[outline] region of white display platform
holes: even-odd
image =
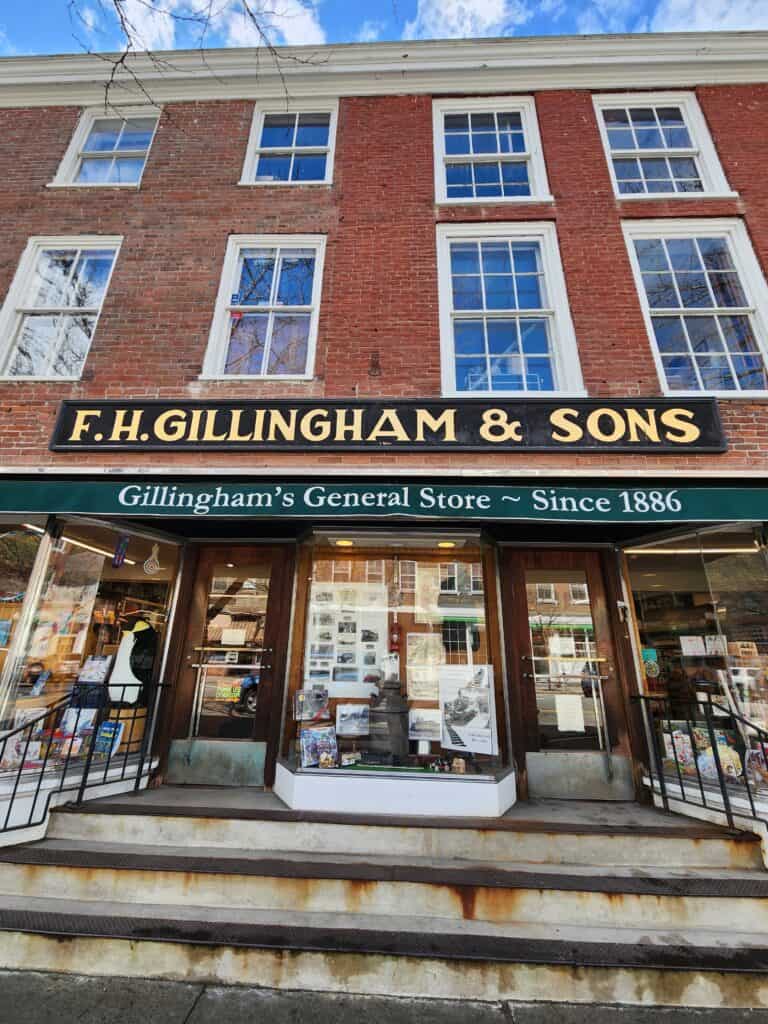
[[[354,772],[346,773],[341,769],[329,769],[324,772],[294,772],[278,761],[273,792],[292,809],[365,815],[406,815],[416,817],[439,817],[496,818],[502,816],[516,801],[515,773],[511,769],[499,778],[442,774],[404,775]]]

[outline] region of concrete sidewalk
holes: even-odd
[[[436,1000],[409,1000],[277,991],[250,987],[227,988],[181,982],[22,972],[0,972],[0,1024],[196,1024],[220,1024],[231,1021],[240,1024],[688,1024],[768,1024],[768,1010],[679,1009],[674,1008],[549,1004],[489,1004]]]

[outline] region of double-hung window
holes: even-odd
[[[157,125],[158,115],[149,108],[131,108],[116,115],[106,114],[103,109],[84,111],[52,185],[105,186],[137,186],[140,182]]]
[[[554,225],[545,223],[439,225],[437,229],[443,388],[445,394],[552,393],[566,391],[584,393]]]
[[[0,375],[6,378],[79,379],[92,341],[120,243],[121,238],[89,236],[64,238],[34,238],[29,241],[0,315],[0,339],[7,340],[0,350]]]
[[[704,119],[693,93],[637,94],[596,95],[594,99],[598,121],[607,155],[616,194],[623,198],[666,195],[685,196],[708,194],[727,195],[729,190]]]
[[[204,369],[204,377],[292,378],[305,379],[312,376],[319,310],[325,240],[324,236],[269,235],[265,236],[230,236]]]
[[[292,107],[290,111],[256,107],[241,182],[244,185],[278,185],[331,184],[333,177],[333,161],[337,116],[337,105],[320,103],[315,106]]]
[[[741,220],[683,219],[625,222],[624,229],[641,300],[659,371],[667,393],[707,393],[731,397],[737,394],[768,393],[768,373],[766,367],[766,343],[768,339],[768,288]]]
[[[477,99],[435,100],[433,104],[433,120],[435,179],[436,198],[438,202],[461,203],[484,203],[531,199],[550,200],[536,117],[535,105],[532,98],[498,97]]]

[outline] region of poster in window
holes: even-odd
[[[444,661],[445,654],[441,635],[436,633],[407,633],[407,660],[408,666],[438,666]]]
[[[442,731],[442,717],[440,709],[432,708],[413,708],[409,711],[408,720],[408,739],[414,741],[440,742]]]
[[[412,701],[437,701],[439,697],[438,676],[438,665],[416,666],[409,664],[407,670],[407,689],[408,699]]]
[[[420,563],[416,569],[414,603],[414,619],[417,624],[433,624],[442,621],[442,611],[439,607],[440,587],[440,577],[439,564]]]
[[[498,754],[493,673],[492,665],[441,665],[439,669],[439,696],[442,719],[442,746],[447,749],[492,755]]]

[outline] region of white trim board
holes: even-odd
[[[174,51],[163,61],[161,51],[129,57],[128,69],[118,71],[110,100],[115,103],[147,102],[147,91],[155,103],[216,99],[240,99],[311,98],[318,95],[492,94],[568,88],[623,89],[690,87],[697,85],[765,82],[768,32],[690,32],[656,34],[514,38],[474,40],[422,41],[276,48],[283,61],[278,65],[265,49],[244,48]],[[115,65],[95,53],[36,57],[13,57],[0,59],[0,107],[84,105],[104,104],[104,86]]]

